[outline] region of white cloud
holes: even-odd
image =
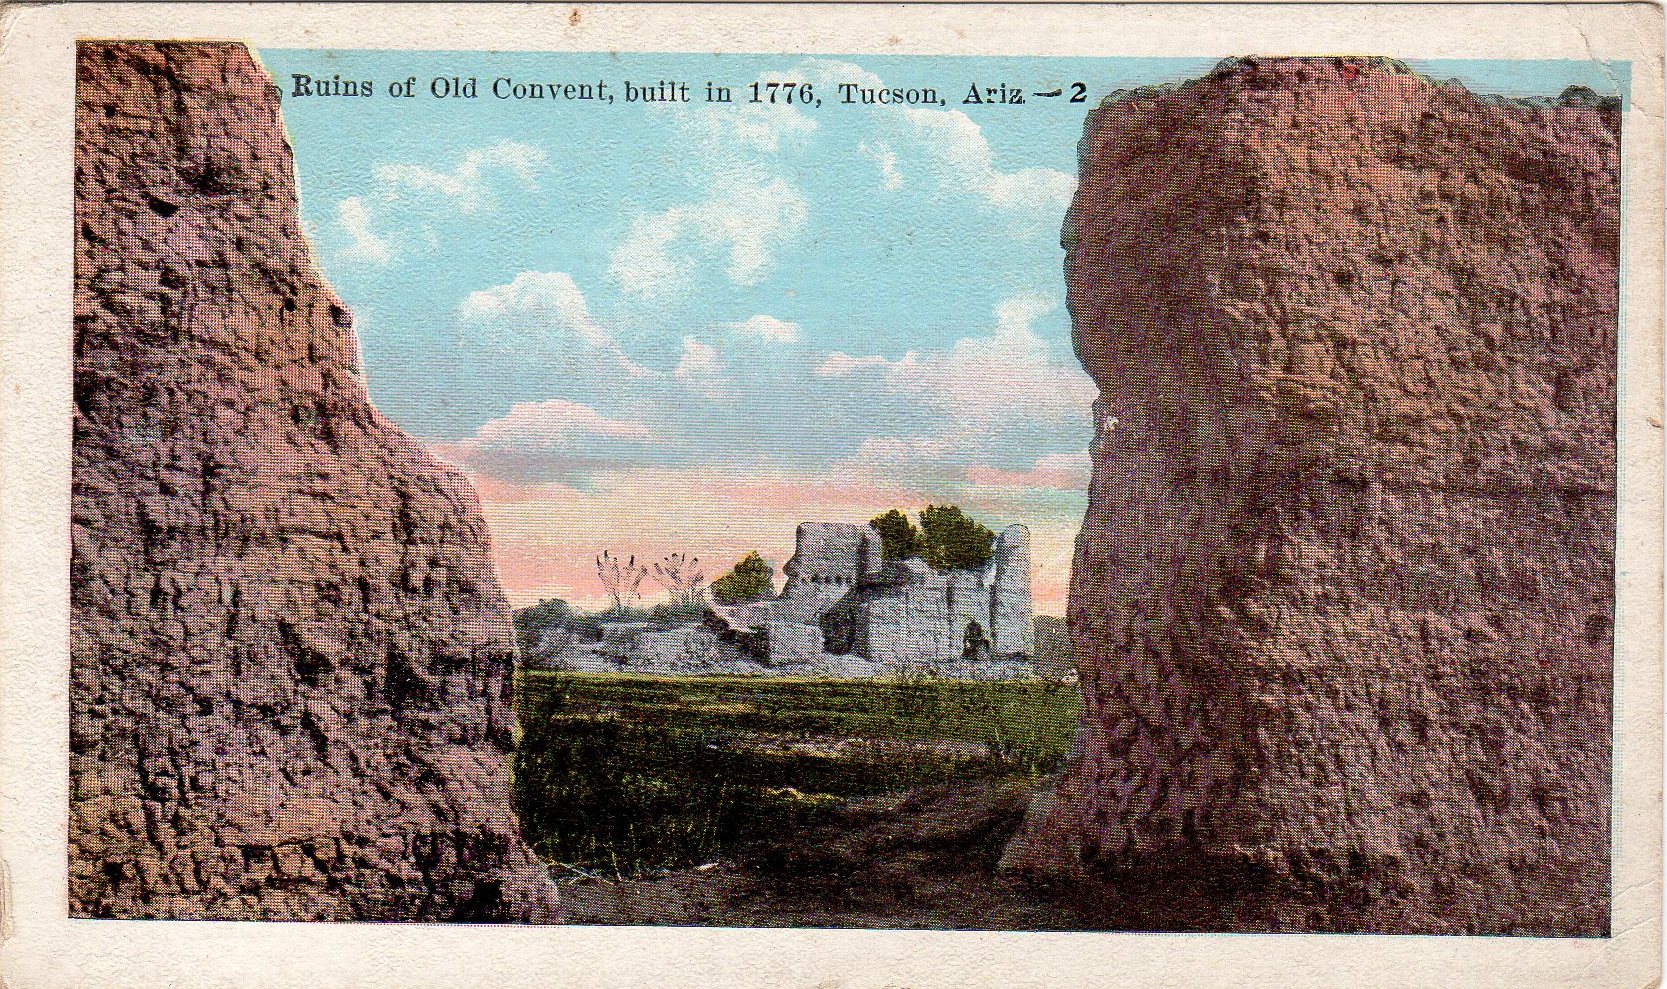
[[[727,276],[735,285],[754,285],[764,278],[777,249],[798,234],[805,226],[808,210],[799,190],[780,178],[745,177],[720,181],[709,198],[697,203],[676,206],[657,214],[636,218],[625,240],[611,254],[610,275],[625,293],[641,296],[662,296],[684,288],[693,283],[693,269],[703,256],[718,256],[727,259]]]
[[[671,288],[691,280],[685,267],[693,262],[685,259],[681,265],[673,261],[668,248],[682,233],[684,218],[679,209],[675,208],[664,213],[636,218],[626,238],[615,248],[610,257],[610,276],[624,293],[639,295],[668,294]]]
[[[870,110],[877,122],[888,129],[890,141],[859,145],[859,149],[880,161],[883,187],[890,189],[900,187],[904,177],[897,167],[899,156],[894,146],[912,142],[922,153],[921,162],[945,190],[963,189],[981,197],[987,205],[1011,211],[1023,219],[1035,210],[1050,214],[1067,206],[1076,186],[1075,177],[1054,169],[1033,167],[1007,173],[996,167],[992,150],[979,125],[960,110],[875,104]],[[815,58],[805,64],[810,77],[831,93],[840,82],[884,89],[884,82],[876,75],[849,63]],[[913,154],[903,158],[914,163]],[[1048,215],[1049,224],[1057,218]]]
[[[646,410],[649,421],[662,421],[664,411],[686,405],[691,395],[714,401],[727,401],[739,394],[717,347],[692,336],[683,336],[676,366],[665,369],[645,367],[627,353],[616,334],[592,315],[584,294],[568,273],[527,271],[517,274],[511,281],[467,294],[457,307],[458,326],[472,341],[560,371],[565,394],[579,399]],[[781,333],[781,328],[759,323],[773,318],[761,315],[744,324]]]
[[[840,352],[830,353],[815,373],[826,378],[868,372],[880,375],[880,383],[895,392],[916,396],[921,403],[954,412],[958,416],[975,421],[994,422],[1016,418],[1085,418],[1097,391],[1091,381],[1074,363],[1055,362],[1047,342],[1032,330],[1033,321],[1059,307],[1057,299],[1039,295],[1020,295],[1003,300],[995,309],[995,325],[989,335],[959,338],[948,350],[906,353],[895,362],[878,355],[856,357]]]
[[[470,293],[459,306],[458,315],[463,324],[484,341],[504,349],[521,350],[535,348],[562,353],[576,361],[599,360],[636,378],[650,373],[626,355],[612,335],[592,318],[584,295],[568,273],[524,271],[516,275],[510,282]]]
[[[541,402],[516,403],[503,417],[485,422],[465,444],[480,448],[515,448],[527,450],[546,450],[571,446],[577,436],[590,436],[647,443],[655,440],[647,426],[639,422],[605,417],[589,406],[562,399],[551,399]]]
[[[548,155],[534,147],[511,141],[501,141],[489,147],[469,150],[450,173],[415,164],[382,164],[374,169],[375,186],[364,195],[345,198],[337,204],[336,224],[349,240],[339,253],[343,257],[375,265],[387,264],[394,254],[395,239],[376,233],[372,224],[380,218],[385,228],[390,215],[397,219],[409,201],[401,192],[412,190],[436,193],[465,213],[474,213],[490,202],[488,179],[493,172],[512,174],[526,187],[536,188],[536,175],[546,166]],[[425,224],[396,224],[397,241],[418,240],[433,250],[439,246],[435,232]]]
[[[477,475],[514,483],[537,481],[561,483],[593,475],[618,463],[622,455],[628,457],[643,445],[663,442],[646,424],[634,420],[610,418],[587,405],[564,398],[514,404],[504,416],[485,422],[471,436],[452,442],[429,442],[428,447],[434,454]]]
[[[735,285],[753,286],[765,278],[779,249],[803,233],[809,211],[800,188],[778,171],[782,152],[819,128],[817,122],[795,106],[739,102],[680,110],[677,122],[681,171],[692,186],[706,191],[703,198],[635,218],[610,257],[610,278],[625,294],[652,300],[692,288],[701,265],[723,264],[726,277]]]
[[[864,439],[854,454],[840,466],[862,470],[885,472],[905,472],[918,468],[924,463],[939,461],[955,449],[956,442],[948,437],[916,436],[912,437],[878,436]]]
[[[1035,167],[1005,173],[995,167],[992,151],[978,124],[961,111],[903,108],[901,112],[925,142],[936,150],[940,166],[940,181],[946,185],[959,186],[980,194],[989,204],[1015,210],[1062,208],[1068,205],[1076,186],[1076,178],[1054,169]]]
[[[569,274],[561,272],[526,272],[518,273],[511,282],[470,293],[460,305],[459,315],[465,319],[486,319],[533,316],[547,319],[554,332],[569,332],[593,343],[609,343],[609,337],[591,318],[585,297]]]
[[[744,322],[731,324],[732,328],[742,334],[770,342],[789,343],[797,342],[801,337],[801,327],[797,323],[781,320],[771,316],[761,314],[753,316]]]
[[[864,141],[859,143],[858,150],[875,161],[880,167],[883,188],[889,191],[894,191],[902,187],[904,179],[897,167],[897,154],[888,146],[884,144],[874,145]]]
[[[947,353],[909,354],[890,369],[892,386],[921,393],[923,400],[940,402],[966,415],[1005,416],[1017,409],[1030,416],[1059,415],[1086,417],[1097,390],[1084,372],[1073,363],[1054,362],[1047,343],[1030,328],[1034,320],[1058,307],[1058,301],[1041,296],[1027,295],[1005,299],[996,309],[996,324],[990,336],[960,338]]]
[[[700,145],[702,152],[719,163],[749,151],[778,152],[784,140],[792,143],[817,129],[817,122],[800,111],[797,106],[744,103],[705,105],[681,117],[685,132]]]
[[[679,363],[673,372],[674,378],[687,384],[696,392],[709,399],[717,400],[731,397],[734,393],[733,386],[724,379],[717,350],[712,346],[701,342],[693,337],[685,336],[683,340],[683,348]]]
[[[683,351],[678,365],[674,372],[674,377],[683,380],[692,380],[709,375],[718,371],[720,367],[715,348],[699,341],[693,337],[685,336],[683,340]]]
[[[835,351],[828,354],[824,361],[815,371],[816,375],[824,377],[835,377],[848,375],[856,371],[868,368],[886,368],[892,363],[882,356],[875,355],[856,357],[840,351]]]
[[[376,167],[373,174],[387,189],[387,196],[396,197],[399,188],[436,192],[454,201],[461,212],[470,213],[478,210],[488,201],[486,180],[490,171],[506,172],[516,177],[524,187],[536,188],[536,176],[546,165],[549,156],[543,151],[525,144],[504,140],[489,147],[469,150],[454,170],[445,172],[414,164],[385,164]]]
[[[374,233],[370,226],[371,221],[370,212],[361,197],[350,197],[337,203],[337,222],[351,239],[349,245],[340,252],[342,256],[378,265],[385,264],[390,260],[391,252],[388,241]]]

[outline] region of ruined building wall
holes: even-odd
[[[488,537],[473,490],[376,413],[359,376],[350,315],[318,274],[299,228],[293,170],[275,89],[242,45],[99,43],[79,47],[77,97],[74,451],[72,506],[70,912],[77,916],[260,919],[552,920],[556,892],[520,835],[510,804],[508,761],[514,729],[510,613],[489,562]]]
[[[816,662],[827,648],[821,617],[877,570],[880,559],[877,533],[868,527],[841,523],[801,523],[795,531],[795,553],[783,567],[786,580],[782,593],[764,610],[771,660],[778,664],[802,664]]]
[[[1030,541],[1028,529],[1022,525],[1010,525],[1001,532],[995,543],[991,574],[990,634],[992,655],[1033,655],[1035,651],[1034,613],[1032,599]]]
[[[960,571],[940,572],[918,558],[895,562],[890,568],[895,577],[892,582],[870,589],[856,605],[860,617],[857,649],[864,655],[890,668],[918,667],[924,664],[943,664],[961,657],[962,640],[959,631],[971,619],[988,628],[988,601],[969,574]]]
[[[805,522],[797,527],[795,535],[795,553],[782,569],[789,580],[783,594],[788,595],[811,584],[829,584],[849,587],[878,576],[881,563],[879,534],[869,526],[845,523],[821,523]]]
[[[1598,934],[1607,931],[1614,551],[1619,112],[1574,94],[1547,106],[1485,98],[1389,64],[1356,58],[1237,61],[1184,86],[1116,95],[1091,116],[1081,147],[1081,183],[1067,223],[1067,277],[1077,352],[1100,389],[1089,506],[1073,567],[1070,613],[1085,702],[1079,754],[1056,798],[1037,807],[1007,864],[1095,883],[1109,918],[1126,926]]]
[[[852,652],[882,665],[948,664],[962,661],[966,629],[975,622],[995,659],[1029,655],[1034,651],[1028,530],[1020,524],[1007,527],[996,539],[988,567],[939,572],[918,558],[882,563],[881,539],[872,526],[843,523],[802,523],[797,530],[795,555],[783,569],[790,578],[780,598],[765,611],[770,622],[770,651],[775,662],[814,662],[823,651]]]

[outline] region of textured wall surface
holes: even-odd
[[[1030,656],[1036,653],[1033,605],[1031,587],[1030,531],[1023,525],[1010,525],[1001,532],[995,544],[991,580],[990,636],[992,655],[1020,654]]]
[[[1066,230],[1068,288],[1078,354],[1100,387],[1089,506],[1074,565],[1070,615],[1086,701],[1078,758],[1057,797],[1035,808],[1007,863],[1097,881],[1110,919],[1134,927],[1598,934],[1607,932],[1615,468],[1619,112],[1573,93],[1548,106],[1484,98],[1375,60],[1285,59],[1236,61],[1181,87],[1117,94],[1090,117],[1081,149],[1082,177]]]
[[[298,226],[294,180],[275,89],[241,45],[83,44],[78,64],[72,600],[70,911],[77,916],[280,919],[553,920],[555,889],[521,838],[510,804],[512,631],[472,489],[376,413],[359,378],[350,316],[318,275]]]

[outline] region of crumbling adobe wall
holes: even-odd
[[[1030,533],[1024,525],[1015,524],[1005,527],[995,542],[990,595],[990,626],[991,652],[996,655],[1035,655],[1036,647],[1031,582]]]
[[[511,695],[513,644],[509,611],[488,559],[488,536],[471,488],[376,413],[359,378],[350,316],[315,270],[297,221],[296,191],[275,88],[241,45],[101,43],[80,46],[77,101],[74,468],[72,500],[70,913],[77,916],[255,919],[552,920],[555,888],[521,838],[510,804],[508,762],[515,726]]]
[[[1006,856],[1009,866],[1089,880],[1110,921],[1125,927],[1603,934],[1608,924],[1619,196],[1617,110],[1575,92],[1547,105],[1486,98],[1376,59],[1242,59],[1183,86],[1115,95],[1091,116],[1081,148],[1082,180],[1066,227],[1067,277],[1078,355],[1100,387],[1089,507],[1074,562],[1070,617],[1086,698],[1079,758]]]

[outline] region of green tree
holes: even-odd
[[[881,538],[883,558],[887,561],[919,556],[922,545],[920,533],[908,516],[895,508],[869,521],[869,525],[878,532]]]
[[[995,534],[988,528],[965,515],[958,506],[929,506],[920,511],[920,525],[922,536],[922,556],[928,564],[939,570],[982,567],[992,557]]]
[[[715,600],[722,604],[738,604],[769,597],[773,592],[773,567],[761,557],[757,551],[751,551],[735,564],[731,571],[713,581],[711,587]]]
[[[519,644],[524,655],[536,650],[546,631],[567,626],[577,614],[565,601],[558,599],[544,599],[537,604],[514,612],[512,618]]]

